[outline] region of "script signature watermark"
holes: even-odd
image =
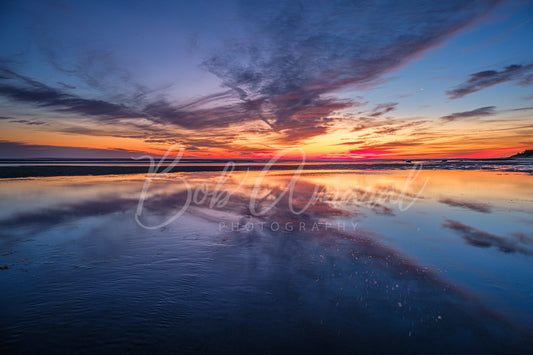
[[[370,193],[366,191],[362,196],[356,194],[352,189],[342,192],[330,186],[315,185],[311,195],[302,207],[296,208],[294,203],[296,186],[306,162],[306,153],[300,148],[289,148],[279,152],[266,163],[255,180],[249,198],[248,207],[249,215],[260,218],[266,216],[287,194],[287,205],[289,212],[296,216],[301,215],[318,202],[328,202],[335,205],[357,201],[364,201],[369,206],[375,206],[385,202],[396,205],[401,212],[406,211],[418,200],[428,182],[427,178],[416,194],[408,193],[409,188],[418,177],[422,168],[422,164],[414,164],[403,185],[402,189],[398,194],[393,188],[385,189],[379,193]],[[249,167],[237,186],[230,190],[223,187],[235,170],[235,163],[231,161],[227,162],[221,172],[218,180],[213,187],[204,182],[193,189],[185,177],[179,173],[172,176],[183,185],[186,197],[182,206],[164,221],[156,225],[147,225],[140,219],[143,214],[144,206],[152,182],[170,172],[181,162],[185,148],[180,145],[173,145],[157,163],[152,156],[146,155],[132,159],[149,159],[150,165],[140,195],[135,215],[135,219],[138,225],[147,229],[158,229],[168,225],[182,216],[191,205],[205,206],[211,209],[224,209],[232,196],[240,190],[249,174]],[[267,174],[280,159],[295,151],[302,155],[297,166],[293,171],[292,177],[280,193],[266,207],[260,205],[260,192]],[[179,147],[171,163],[166,165],[167,157]]]

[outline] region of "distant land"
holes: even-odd
[[[533,150],[526,150],[524,151],[511,156],[510,158],[533,158]]]
[[[513,158],[531,157],[532,150],[507,158],[483,159],[433,159],[417,161],[386,160],[376,161],[319,161],[309,162],[303,166],[303,170],[342,170],[346,171],[367,170],[409,170],[415,168],[427,170],[485,170],[533,173],[533,161]],[[131,161],[126,159],[118,160],[77,160],[29,160],[21,161],[0,159],[0,179],[13,178],[69,176],[140,174],[148,174],[149,161],[136,161],[134,165],[130,165]],[[225,171],[227,161],[211,161],[207,162],[191,160],[185,163],[170,167],[169,173],[184,172],[208,172]],[[267,161],[263,160],[244,160],[235,162],[230,171],[259,171],[265,168]],[[289,160],[274,164],[267,169],[271,170],[296,170],[301,163]],[[169,167],[172,161],[168,160],[163,162],[160,168]]]

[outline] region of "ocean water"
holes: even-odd
[[[212,171],[159,174],[147,180],[147,174],[4,179],[0,181],[0,343],[3,351],[28,352],[95,352],[266,353],[323,352],[336,353],[488,351],[493,352],[528,352],[533,346],[533,181],[531,174],[504,169],[474,170],[382,170],[310,169],[302,171],[236,171],[229,173]]]

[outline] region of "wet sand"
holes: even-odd
[[[352,203],[319,200],[301,215],[290,214],[288,193],[263,216],[251,216],[248,203],[257,172],[221,208],[211,207],[208,200],[191,206],[181,218],[170,224],[153,230],[143,229],[133,220],[145,175],[129,176],[72,177],[5,180],[0,190],[4,207],[0,219],[0,264],[10,267],[0,271],[0,281],[5,287],[0,295],[0,349],[9,352],[72,352],[291,353],[526,353],[533,345],[530,330],[512,318],[506,308],[486,301],[486,290],[465,288],[469,275],[485,284],[489,280],[513,303],[531,293],[523,281],[531,276],[531,257],[517,250],[514,254],[503,237],[512,238],[518,227],[517,217],[527,218],[532,206],[520,193],[530,187],[530,176],[489,172],[424,171],[434,177],[413,209],[402,213],[389,200],[370,205],[363,198]],[[295,187],[296,209],[311,198],[316,183],[373,191],[379,194],[386,189],[394,201],[401,190],[407,171],[366,173],[306,172]],[[141,220],[152,226],[169,217],[185,203],[189,195],[170,173],[149,189]],[[291,178],[291,171],[274,173],[265,179],[257,204],[260,211],[271,203]],[[207,186],[206,191],[213,191],[218,173],[183,173],[193,188]],[[340,221],[362,223],[356,230],[324,230],[325,221],[334,225]],[[307,230],[271,230],[273,222],[280,225],[305,223]],[[515,308],[524,315],[533,314],[527,298]],[[234,190],[245,174],[239,172],[224,188]],[[476,272],[471,266],[481,266],[486,257],[495,268]],[[465,186],[467,176],[479,187],[492,187],[477,190]],[[508,285],[490,273],[504,271]],[[483,205],[472,203],[484,196],[493,197]],[[425,253],[416,252],[425,242],[432,247]],[[390,244],[388,236],[397,236],[401,246]],[[469,225],[477,218],[496,222]],[[407,191],[410,197],[419,191],[418,184]],[[475,238],[483,238],[484,245],[469,243]],[[457,265],[460,275],[445,272]],[[529,243],[530,236],[524,228],[523,243]],[[488,236],[500,244],[486,246]],[[310,229],[315,223],[322,225],[318,231]],[[442,257],[444,267],[432,261]],[[220,231],[221,221],[231,227]],[[247,231],[246,224],[251,222],[256,228]],[[505,214],[509,208],[515,211],[508,218]],[[494,231],[496,224],[506,229]],[[259,230],[260,222],[268,227]]]
[[[493,170],[511,172],[523,172],[533,174],[533,159],[501,159],[497,160],[461,160],[435,161],[422,161],[420,165],[415,165],[416,161],[409,163],[385,162],[351,162],[313,162],[304,164],[304,170],[391,170],[395,169],[404,170],[413,169],[414,165],[426,170]],[[0,164],[0,178],[44,177],[61,176],[115,175],[148,173],[148,165],[137,166],[127,165],[98,165],[87,162],[88,165],[24,165],[16,166],[12,163],[8,166]],[[185,172],[222,171],[225,167],[225,162],[213,164],[207,163],[202,165],[189,163],[185,164],[179,164],[172,168],[169,172]],[[238,162],[234,169],[236,171],[258,171],[264,169],[266,162],[253,164]],[[273,164],[270,170],[294,170],[298,168],[299,163]],[[168,165],[162,165],[162,170]]]

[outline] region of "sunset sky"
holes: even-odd
[[[533,1],[273,1],[77,1],[6,1],[0,2],[0,158],[52,157],[117,158],[147,153],[161,156],[174,142],[183,144],[189,157],[222,158],[269,158],[282,148],[301,147],[309,158],[407,158],[504,157],[533,146]]]

